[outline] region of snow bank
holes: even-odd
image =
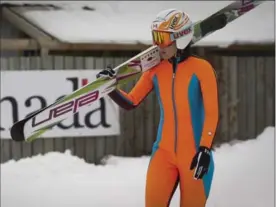
[[[112,157],[107,160],[105,166],[97,166],[85,163],[82,159],[72,156],[68,152],[64,154],[58,153],[50,153],[44,156],[36,156],[32,158],[22,160],[17,162],[11,161],[1,165],[1,207],[15,207],[19,206],[38,207],[71,207],[80,206],[85,207],[98,206],[103,207],[124,206],[139,207],[144,206],[144,189],[147,166],[149,161],[149,157],[131,158]],[[216,149],[214,156],[216,165],[216,169],[214,178],[213,187],[206,207],[273,207],[273,198],[275,194],[273,186],[274,182],[274,174],[273,172],[275,164],[274,155],[274,128],[269,127],[255,140],[238,143],[232,146],[226,144]],[[179,190],[178,188],[170,206],[175,207],[179,206]]]
[[[146,1],[113,1],[73,2],[63,2],[44,1],[43,4],[50,3],[61,6],[64,10],[50,11],[32,11],[24,12],[23,16],[48,33],[61,40],[66,42],[77,43],[88,42],[99,43],[138,43],[151,44],[150,24],[154,19],[157,13],[163,9],[172,8],[180,9],[189,13],[193,21],[201,20],[234,1]],[[215,45],[226,46],[233,43],[274,43],[274,1],[269,1],[264,3],[254,10],[232,23],[222,30],[216,32],[198,43],[196,45]],[[86,11],[81,8],[84,6],[94,7],[95,11]],[[19,1],[34,4],[41,1]]]

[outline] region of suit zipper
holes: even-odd
[[[174,119],[175,128],[174,126],[175,137],[174,137],[175,139],[175,143],[174,148],[175,154],[177,151],[177,141],[178,143],[177,136],[178,129],[177,114],[176,108],[175,97],[175,83],[176,67],[175,70],[173,72],[172,90],[172,99],[173,103]]]

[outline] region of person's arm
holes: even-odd
[[[150,75],[149,71],[147,71],[142,74],[140,78],[136,84],[130,92],[131,93],[127,93],[120,89],[117,89],[109,93],[109,97],[116,103],[121,107],[127,110],[129,110],[133,109],[139,105],[143,100],[151,91],[153,87],[153,84]]]
[[[203,101],[204,106],[205,116],[202,134],[200,145],[206,147],[210,149],[216,132],[218,123],[219,115],[218,94],[218,90],[216,74],[214,69],[211,65],[211,64],[206,61],[204,64],[203,68],[200,69],[200,73],[199,78],[202,91]]]

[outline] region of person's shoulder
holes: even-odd
[[[169,64],[169,61],[164,59],[161,59],[160,63],[158,64],[154,67],[153,66],[154,70],[156,67],[156,69],[161,67],[165,67],[164,66]]]
[[[217,76],[217,74],[215,69],[211,63],[206,59],[202,57],[195,55],[193,55],[189,58],[191,58],[192,65],[193,64],[197,66],[196,68],[198,68],[198,72],[204,76],[208,74],[214,74],[216,78]]]
[[[194,55],[194,54],[190,56],[190,62],[191,60],[193,64],[197,64],[201,66],[203,66],[209,68],[213,68],[212,64],[206,59],[200,56]]]
[[[152,79],[158,69],[163,67],[164,65],[164,61],[161,60],[160,63],[147,70],[144,72],[142,72],[142,76],[146,78]]]
[[[169,66],[168,65],[168,61],[166,60],[161,60],[158,64],[154,66],[145,72],[146,73],[150,75],[151,73],[151,75],[155,73],[155,72],[161,68]]]

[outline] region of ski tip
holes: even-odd
[[[10,133],[12,140],[19,142],[25,141],[24,132],[23,128],[24,129],[25,120],[21,120],[23,121],[20,121],[14,124],[11,128]]]

